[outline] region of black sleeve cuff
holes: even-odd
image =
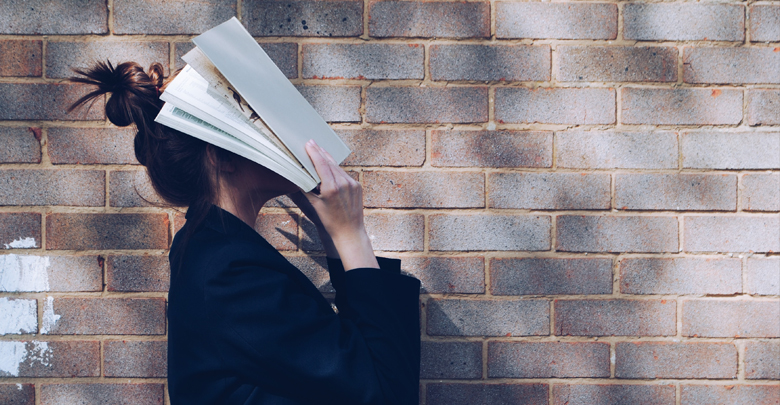
[[[338,291],[341,285],[343,285],[343,280],[345,273],[342,261],[339,259],[335,259],[326,257],[329,272],[332,286]],[[379,269],[374,269],[376,270],[389,271],[395,274],[400,274],[400,268],[401,260],[399,259],[380,257],[376,257],[377,261],[379,265]]]

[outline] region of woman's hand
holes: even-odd
[[[325,229],[316,211],[302,191],[300,190],[288,195],[303,213],[315,226],[326,253],[326,256],[333,259],[340,259],[340,256],[330,236]]]

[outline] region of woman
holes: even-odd
[[[164,86],[162,65],[153,63],[148,72],[131,61],[114,67],[100,62],[71,80],[94,85],[98,88],[75,103],[71,110],[107,93],[106,116],[117,126],[135,125],[138,131],[134,143],[137,160],[145,166],[155,190],[171,206],[187,206],[186,223],[174,238],[170,251],[171,283],[169,292],[168,375],[171,404],[416,404],[418,400],[419,368],[419,280],[400,274],[400,260],[375,257],[363,223],[362,191],[360,185],[342,170],[325,151],[311,142],[305,147],[322,181],[319,193],[303,193],[286,179],[255,163],[154,122],[163,104],[158,97]],[[336,313],[315,286],[253,229],[260,208],[273,197],[289,194],[316,226],[325,249],[332,284],[336,290]]]

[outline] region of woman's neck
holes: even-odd
[[[231,193],[226,190],[222,189],[217,204],[221,208],[237,217],[254,229],[260,209],[265,205],[265,203],[278,195],[259,195],[246,192],[242,193],[239,192]]]

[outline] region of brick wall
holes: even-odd
[[[167,247],[184,218],[180,212],[148,205],[155,197],[131,150],[133,131],[110,126],[98,102],[89,114],[67,115],[63,109],[86,89],[63,82],[70,68],[108,57],[114,61],[163,62],[168,73],[182,66],[181,55],[191,48],[189,38],[237,15],[293,83],[355,151],[344,164],[364,184],[367,226],[377,251],[403,259],[403,269],[423,280],[421,402],[428,405],[492,404],[780,404],[780,56],[780,2],[581,2],[322,0],[58,0],[4,0],[0,6],[0,264],[0,402],[15,404],[101,404],[115,398],[125,404],[166,404],[166,335]],[[270,202],[257,222],[257,230],[301,268],[328,297],[332,295],[315,229],[285,197]]]

